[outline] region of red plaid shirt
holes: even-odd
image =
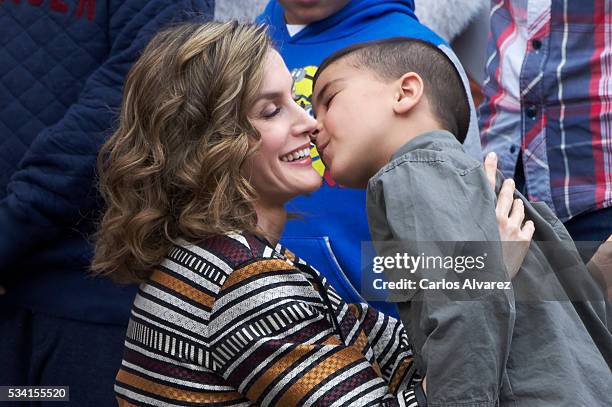
[[[546,202],[563,221],[582,213],[612,206],[612,0],[493,0],[491,12],[491,34],[488,47],[487,78],[483,87],[485,99],[480,109],[481,138],[485,152],[494,151],[499,155],[501,170],[507,176],[513,176],[520,152],[529,199]]]

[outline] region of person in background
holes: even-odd
[[[295,92],[299,102],[307,111],[311,111],[312,80],[321,61],[335,51],[355,43],[401,36],[422,39],[440,47],[453,61],[461,73],[464,86],[469,89],[467,78],[457,58],[442,38],[418,21],[414,15],[414,0],[385,1],[375,0],[322,0],[305,3],[297,0],[271,0],[257,21],[270,25],[270,34],[295,79]],[[332,180],[321,161],[317,151],[314,147],[311,151],[314,167],[325,178],[322,188],[307,197],[299,197],[287,204],[290,210],[307,215],[307,219],[289,220],[282,241],[314,264],[330,281],[344,299],[350,302],[363,302],[360,292],[361,284],[360,252],[361,242],[371,240],[366,220],[364,191],[346,189]],[[471,109],[469,131],[464,145],[467,151],[478,159],[482,159],[474,105],[470,96]],[[386,313],[397,315],[395,305],[381,302],[372,302],[374,306]]]
[[[243,22],[253,22],[258,15],[263,11],[268,0],[215,0],[215,11],[214,16],[216,21],[222,21],[237,20]]]
[[[167,24],[190,17],[192,13],[201,13],[204,20],[212,18],[214,2],[209,0],[120,0],[101,1],[81,0],[77,1],[0,1],[0,231],[0,283],[7,292],[0,297],[0,385],[69,386],[70,402],[80,406],[106,406],[114,404],[112,385],[119,364],[122,345],[135,287],[118,287],[109,280],[88,276],[92,250],[90,235],[96,228],[100,201],[96,193],[94,169],[99,146],[105,141],[115,122],[121,99],[124,76],[154,33]]]
[[[435,32],[442,38],[449,43],[451,43],[466,30],[473,21],[484,11],[488,10],[488,0],[457,0],[450,2],[446,0],[415,0],[415,13],[421,23],[425,25]]]
[[[609,101],[612,81],[612,40],[608,34],[612,27],[610,2],[603,0],[570,1],[566,0],[509,0],[502,2],[492,1],[491,28],[486,69],[487,76],[483,88],[485,100],[479,108],[482,145],[485,151],[498,153],[501,172],[506,176],[514,176],[518,186],[530,200],[545,202],[564,223],[574,240],[603,242],[612,233],[612,105]]]
[[[489,31],[489,0],[457,0],[450,2],[446,0],[415,0],[415,12],[420,21],[439,35],[449,43],[463,65],[470,80],[470,89],[477,107],[483,99],[481,85],[484,80],[484,70],[487,38]]]
[[[612,29],[611,3],[604,0],[571,1],[567,0],[510,0],[491,3],[491,30],[487,53],[486,78],[483,84],[485,99],[478,109],[484,151],[497,153],[502,174],[515,177],[518,189],[531,201],[545,202],[564,224],[580,251],[592,274],[608,293],[612,292],[612,182],[612,106],[609,102],[612,80],[612,40],[607,33]],[[576,311],[584,318],[591,313],[589,304],[574,300]],[[612,325],[612,305],[609,300],[606,304],[608,326]],[[607,266],[599,268],[593,266],[592,258]],[[587,321],[589,329],[597,329]]]

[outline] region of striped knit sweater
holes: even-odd
[[[124,358],[116,379],[115,391],[120,405],[193,406],[417,406],[425,403],[402,323],[363,304],[346,304],[316,270],[279,245],[273,248],[260,238],[244,233],[211,238],[196,246],[186,243],[174,247],[146,284],[141,285],[133,306],[125,343]]]

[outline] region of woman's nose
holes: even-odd
[[[300,106],[296,106],[296,119],[295,123],[296,131],[296,135],[300,135],[305,133],[309,135],[309,136],[318,129],[318,122],[306,111]]]

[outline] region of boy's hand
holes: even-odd
[[[510,280],[517,274],[528,251],[531,240],[535,231],[534,223],[530,220],[523,224],[524,218],[524,207],[523,202],[519,199],[513,199],[515,185],[513,179],[506,179],[502,185],[498,198],[496,208],[496,215],[502,248],[504,261]],[[484,167],[486,176],[492,188],[495,189],[495,183],[497,167],[497,157],[494,153],[490,153],[485,157]]]
[[[609,300],[612,300],[612,234],[598,249],[586,266],[591,274],[603,289],[606,296]]]

